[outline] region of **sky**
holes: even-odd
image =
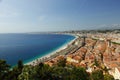
[[[115,25],[120,24],[120,0],[0,0],[0,33],[12,33],[31,32],[58,31],[81,30],[85,29],[102,28],[102,26],[109,25]]]

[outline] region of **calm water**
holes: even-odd
[[[41,57],[44,55],[45,55],[51,52],[52,51],[53,51],[60,47],[66,43],[74,39],[75,37],[68,35],[52,34],[0,34],[0,59],[4,59],[6,60],[8,64],[12,65],[12,66],[16,64],[18,60],[23,60],[25,62],[32,60],[38,57],[38,56]]]

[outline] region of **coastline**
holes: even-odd
[[[58,48],[50,52],[49,52],[46,54],[45,55],[36,57],[36,58],[25,62],[24,65],[35,65],[42,61],[43,60],[50,58],[52,57],[50,56],[53,56],[60,52],[61,51],[67,48],[68,46],[69,45],[73,43],[78,37],[76,35],[72,34],[61,34],[64,35],[70,35],[75,37],[75,38],[67,42]]]

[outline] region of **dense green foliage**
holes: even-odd
[[[9,73],[9,69],[10,67],[8,64],[7,65],[5,60],[0,60],[0,80],[6,79],[7,77],[5,76]]]
[[[60,62],[57,63],[57,66],[61,67],[65,67],[66,65],[66,59],[62,59],[58,61]]]
[[[96,70],[92,72],[91,77],[92,80],[104,80],[104,78],[103,71],[101,70]]]
[[[105,74],[104,76],[104,80],[114,80],[113,76],[108,74]]]
[[[48,65],[41,63],[40,64],[35,66],[29,65],[23,65],[22,60],[18,61],[18,65],[14,66],[16,67],[10,68],[10,67],[7,63],[6,65],[6,61],[2,60],[0,60],[0,80],[114,80],[113,76],[112,76],[108,74],[103,75],[103,71],[101,70],[93,71],[91,74],[86,72],[86,69],[82,67],[78,67],[70,66],[65,64],[65,60],[63,59],[64,60],[60,60],[56,65],[51,67]]]
[[[51,67],[47,65],[40,63],[39,65],[32,67],[34,66],[25,66],[23,69],[23,70],[22,74],[19,75],[18,80],[24,80],[22,79],[31,80],[81,80],[79,79],[84,80],[89,80],[89,78],[88,74],[85,70],[85,69],[80,67],[76,68],[77,67],[72,68],[57,66]]]

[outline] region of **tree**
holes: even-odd
[[[18,69],[22,70],[23,66],[24,66],[22,60],[19,60],[18,63]]]
[[[22,61],[20,60],[19,59],[17,66],[14,66],[10,72],[9,73],[9,80],[13,79],[11,80],[17,80],[18,76],[22,73],[22,70],[24,66]]]
[[[100,67],[100,65],[99,60],[98,62],[96,58],[95,57],[93,67],[95,64],[96,67]]]
[[[89,80],[89,75],[86,71],[85,68],[81,67],[74,67],[73,69],[73,73],[71,74],[75,75],[75,80]]]
[[[104,80],[104,78],[103,71],[101,70],[96,70],[92,72],[91,75],[91,79],[94,80]]]
[[[33,78],[35,71],[33,66],[27,65],[25,66],[24,66],[21,74],[19,74],[18,79],[19,80],[31,80],[35,79],[35,80],[37,79]]]
[[[38,65],[34,66],[34,73],[31,75],[33,79],[38,80],[46,80],[50,78],[51,78],[51,73],[52,75],[51,71],[51,67],[48,65],[41,63]]]
[[[109,74],[105,74],[104,76],[104,80],[115,80],[113,76]]]
[[[5,80],[6,77],[7,79],[7,74],[8,76],[10,66],[7,64],[5,60],[0,60],[0,80]]]
[[[66,59],[64,58],[65,59],[60,59],[57,64],[57,66],[61,67],[65,67],[66,65]]]

